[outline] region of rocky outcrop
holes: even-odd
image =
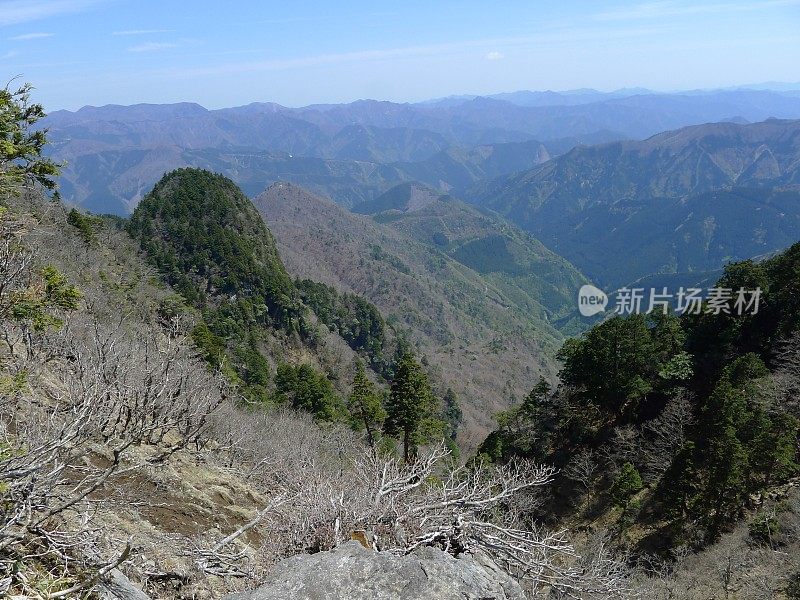
[[[488,559],[480,556],[456,558],[435,548],[422,548],[407,556],[400,556],[368,550],[354,540],[332,551],[309,555],[300,555],[283,560],[272,569],[263,584],[254,591],[227,596],[224,600],[487,600],[524,600],[525,596],[520,586]]]
[[[101,600],[151,600],[149,596],[136,587],[119,569],[113,569],[95,589],[94,591]]]

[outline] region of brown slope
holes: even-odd
[[[554,374],[553,352],[557,344],[557,333],[515,309],[512,302],[488,280],[442,253],[386,226],[377,224],[368,217],[352,214],[332,202],[290,184],[278,183],[270,187],[253,201],[276,237],[280,254],[288,271],[295,277],[310,278],[362,296],[374,303],[388,319],[404,332],[424,356],[440,392],[451,386],[461,400],[466,415],[461,445],[472,450],[494,425],[491,415],[524,396],[541,374],[551,378]]]

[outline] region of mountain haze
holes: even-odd
[[[622,141],[591,147],[580,147],[535,168],[473,188],[471,198],[477,204],[496,211],[527,230],[603,285],[621,285],[652,273],[715,270],[729,260],[741,259],[781,249],[800,236],[798,221],[800,182],[800,121],[770,120],[752,124],[719,123],[695,126],[656,135],[644,141]]]
[[[98,212],[129,214],[144,194],[167,171],[184,166],[206,168],[226,174],[253,196],[275,180],[291,180],[348,206],[373,198],[402,181],[418,180],[444,192],[460,192],[479,181],[532,167],[579,144],[593,144],[628,138],[639,139],[667,129],[717,121],[759,121],[769,117],[800,118],[800,97],[784,92],[744,90],[678,94],[596,94],[580,91],[565,96],[593,100],[575,103],[556,93],[517,93],[507,97],[469,97],[441,103],[404,104],[366,100],[340,105],[316,105],[294,109],[271,103],[257,103],[228,109],[208,110],[196,104],[85,107],[75,112],[55,111],[44,121],[53,142],[49,152],[67,165],[61,179],[64,198]],[[520,105],[520,97],[539,97],[532,105]]]

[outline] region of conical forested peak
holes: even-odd
[[[273,236],[245,194],[228,178],[205,170],[184,168],[176,170],[164,176],[138,206],[129,222],[129,232],[140,241],[148,256],[174,286],[191,302],[200,306],[226,298],[246,299],[254,305],[266,305],[268,313],[281,322],[294,310],[293,285],[279,257]]]
[[[251,202],[233,181],[224,176],[201,169],[185,168],[167,173],[145,197],[134,212],[130,223],[134,229],[152,226],[154,233],[163,232],[184,234],[190,232],[212,232],[219,229],[229,229],[238,234],[252,239],[254,252],[262,260],[277,260],[277,252],[273,237]]]

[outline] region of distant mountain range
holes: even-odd
[[[522,106],[570,106],[636,96],[663,95],[711,95],[721,92],[744,91],[766,91],[788,93],[795,95],[800,94],[800,82],[793,83],[781,82],[764,82],[766,83],[735,86],[717,89],[691,90],[676,92],[658,92],[642,87],[623,88],[608,92],[604,92],[589,88],[560,91],[547,90],[543,91],[536,91],[524,90],[486,95],[484,97],[505,101]],[[448,105],[454,105],[480,97],[476,95],[456,95],[424,101],[419,104]]]
[[[643,141],[625,141],[575,149],[533,169],[501,178],[474,188],[469,196],[476,204],[496,211],[542,240],[549,248],[570,260],[592,279],[607,286],[618,286],[651,274],[708,271],[719,268],[727,261],[747,258],[784,248],[800,237],[800,121],[770,120],[752,124],[719,123],[689,127],[657,135]]]
[[[227,174],[252,195],[277,180],[291,180],[348,206],[374,198],[402,181],[418,180],[444,192],[459,194],[481,180],[529,168],[575,146],[625,139],[639,139],[669,129],[716,121],[751,122],[770,118],[800,118],[800,96],[788,91],[742,90],[676,94],[653,94],[641,89],[609,94],[580,90],[568,93],[526,92],[416,104],[401,104],[368,100],[346,104],[288,108],[269,102],[212,111],[195,104],[86,107],[74,112],[54,111],[43,124],[50,129],[53,157],[66,162],[62,183],[63,197],[99,212],[127,214],[164,173],[180,166],[200,166]]]
[[[424,245],[427,251],[456,262],[511,299],[553,330],[554,339],[578,325],[574,317],[564,310],[568,287],[548,291],[538,280],[525,283],[514,271],[521,265],[533,273],[543,265],[518,258],[519,247],[541,254],[543,249],[567,259],[566,267],[608,289],[638,281],[690,283],[711,278],[726,262],[776,252],[800,238],[800,120],[800,95],[792,91],[742,89],[662,94],[630,89],[607,94],[585,89],[567,93],[521,92],[493,97],[463,97],[412,105],[372,101],[293,108],[267,103],[210,111],[196,104],[87,107],[75,112],[58,111],[47,117],[54,157],[67,163],[61,181],[63,197],[95,212],[128,214],[163,173],[182,166],[200,167],[229,176],[252,198],[276,182],[290,182],[371,218],[371,222]],[[475,214],[482,215],[481,233],[453,240],[446,233],[462,218],[475,225]],[[520,228],[532,236],[520,247],[518,234],[505,238],[504,227]],[[405,262],[418,266],[426,263],[419,252]],[[459,197],[480,208],[468,215]],[[577,276],[543,275],[574,284]],[[491,263],[491,276],[481,270]]]

